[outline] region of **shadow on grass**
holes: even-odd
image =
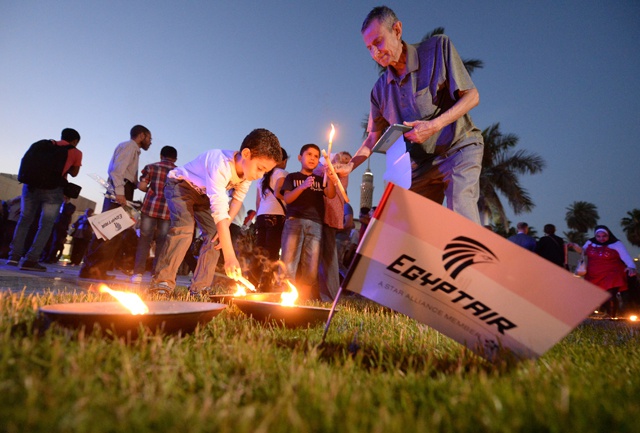
[[[421,374],[426,374],[432,376],[446,375],[475,374],[479,372],[491,374],[508,372],[517,366],[520,361],[509,351],[504,350],[491,362],[474,353],[463,346],[459,345],[453,349],[440,351],[436,354],[410,352],[387,346],[379,346],[359,342],[355,334],[353,339],[350,343],[334,342],[326,342],[318,343],[309,339],[290,339],[282,337],[274,337],[274,343],[280,348],[304,353],[308,355],[314,354],[322,361],[335,366],[344,365],[350,363],[363,370],[367,371]]]

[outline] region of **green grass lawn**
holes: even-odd
[[[342,301],[325,343],[321,345],[323,326],[306,329],[286,329],[253,321],[232,305],[207,325],[188,336],[147,335],[132,342],[106,337],[95,331],[69,331],[54,325],[38,334],[37,308],[42,305],[63,302],[110,300],[107,295],[92,294],[23,296],[0,293],[0,432],[308,432],[502,432],[527,431],[574,432],[633,432],[640,431],[640,339],[638,326],[618,322],[588,321],[578,328],[538,360],[515,361],[507,357],[495,363],[485,362],[452,340],[411,319],[360,298]]]

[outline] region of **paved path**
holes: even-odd
[[[104,281],[78,278],[80,266],[66,266],[66,263],[60,262],[56,264],[46,264],[47,272],[27,271],[19,270],[18,267],[5,265],[6,260],[0,258],[0,292],[9,292],[18,293],[24,290],[25,294],[52,292],[83,292],[97,287]],[[130,283],[129,276],[119,271],[111,271],[110,274],[115,275],[116,279],[104,282],[110,287],[116,290],[133,290],[147,287],[151,278],[149,274],[144,275],[142,284]],[[178,276],[177,285],[187,287],[191,281],[189,276]]]

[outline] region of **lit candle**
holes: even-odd
[[[332,123],[331,126],[331,131],[329,136],[328,151],[327,150],[328,156],[325,157],[325,163],[327,163],[328,164],[331,157],[332,147],[332,142],[334,137],[335,131],[334,125]],[[325,171],[323,182],[323,186],[326,187],[327,183],[327,175]]]
[[[327,162],[327,169],[329,170],[338,178],[332,163],[331,162],[325,150],[321,150],[323,156]],[[340,192],[347,203],[349,202],[349,199],[343,186],[341,180],[340,182],[339,178],[336,184],[336,187]]]
[[[255,287],[252,283],[242,276],[240,275],[235,278],[235,280],[239,282],[245,286],[252,291],[256,291]]]

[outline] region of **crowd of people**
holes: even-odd
[[[384,69],[371,92],[366,138],[354,156],[344,151],[331,156],[333,161],[322,163],[320,147],[312,143],[301,146],[298,153],[299,171],[286,172],[289,156],[271,130],[253,129],[237,149],[210,149],[182,166],[176,166],[177,150],[169,145],[162,148],[159,161],[144,167],[139,177],[139,155],[150,148],[153,136],[147,127],[136,124],[130,131],[130,138],[117,146],[108,167],[108,191],[102,207],[103,212],[132,205],[135,189],[146,192],[138,223],[139,237],[132,228],[108,240],[93,235],[88,220],[94,210],[89,209],[73,224],[71,264],[80,265],[79,277],[108,280],[115,263],[125,263],[123,253],[131,257],[131,282],[140,283],[146,271],[153,276],[148,292],[168,296],[175,290],[177,274],[186,262],[193,272],[189,292],[193,295],[205,294],[213,285],[217,266],[232,280],[248,275],[261,291],[274,290],[284,277],[296,282],[302,298],[330,300],[336,296],[341,279],[374,210],[362,207],[359,214],[360,230],[354,228],[354,212],[341,192],[348,187],[348,174],[370,156],[375,144],[390,125],[402,124],[411,129],[403,135],[411,161],[411,190],[441,204],[445,202],[450,209],[479,224],[478,206],[479,182],[484,145],[481,132],[468,114],[479,102],[479,93],[452,42],[442,34],[411,45],[403,40],[403,25],[391,8],[382,6],[371,9],[360,28],[363,41],[373,60]],[[83,154],[77,147],[81,137],[76,130],[65,128],[59,141],[43,140],[37,144],[49,150],[59,161],[53,181],[25,177],[17,219],[15,199],[6,204],[7,222],[2,234],[3,244],[11,237],[7,264],[26,270],[46,271],[41,262],[55,262],[60,256],[74,209],[65,196],[68,176],[78,176]],[[537,241],[528,234],[528,224],[521,222],[510,240],[562,267],[567,267],[567,248],[581,250],[590,263],[586,278],[613,295],[626,290],[623,276],[635,277],[635,266],[623,247],[605,226],[596,227],[595,237],[582,246],[564,243],[551,223],[544,227],[545,235]],[[251,181],[260,180],[255,209],[244,214],[243,204]],[[239,245],[250,238],[250,248]],[[30,168],[43,161],[32,160]]]
[[[47,271],[41,263],[56,263],[60,258],[68,234],[72,239],[70,264],[80,266],[79,278],[108,280],[114,277],[109,271],[122,266],[133,238],[134,248],[131,282],[140,283],[145,272],[150,272],[153,277],[149,292],[168,295],[174,290],[176,275],[180,266],[191,252],[196,261],[189,290],[192,296],[208,291],[212,286],[220,252],[223,256],[223,270],[231,279],[248,273],[261,290],[271,290],[273,265],[279,263],[281,244],[284,253],[292,255],[304,251],[292,268],[287,267],[295,260],[287,260],[284,275],[298,280],[303,296],[312,299],[320,298],[318,278],[310,273],[321,267],[332,288],[323,287],[323,298],[328,299],[337,292],[339,284],[335,230],[344,228],[343,220],[344,198],[340,197],[334,206],[325,206],[324,196],[331,199],[336,198],[337,173],[321,168],[319,147],[313,144],[305,145],[300,153],[301,172],[289,174],[284,170],[288,157],[274,134],[265,129],[257,129],[248,134],[238,150],[210,150],[181,167],[176,166],[177,150],[169,145],[162,148],[159,162],[145,166],[138,179],[138,161],[141,150],[149,150],[152,141],[151,132],[143,125],[135,125],[130,132],[130,139],[117,146],[108,167],[108,189],[103,205],[103,212],[122,206],[133,207],[133,194],[136,188],[146,193],[140,211],[136,235],[132,228],[110,239],[100,239],[93,232],[89,221],[94,209],[88,209],[72,224],[71,218],[76,208],[65,195],[62,181],[53,188],[40,188],[24,183],[22,196],[6,202],[3,221],[19,215],[15,224],[3,224],[3,238],[10,242],[7,264],[24,270]],[[258,200],[258,223],[255,227],[255,252],[240,248],[239,244],[247,238],[257,211],[249,210],[238,225],[232,223],[239,215],[250,182],[262,178],[265,172],[267,181],[261,191],[263,201]],[[49,201],[56,209],[50,228],[43,224],[42,210],[22,206],[32,195],[57,198]],[[286,219],[301,221],[315,226],[314,237],[291,228],[285,233]],[[336,252],[330,256],[320,255],[320,240],[329,243]],[[345,166],[351,156],[342,152],[333,159],[337,167]],[[323,233],[326,215],[333,215],[329,240]],[[61,147],[78,138],[69,140],[67,127],[57,145]],[[31,232],[16,238],[19,228],[30,223]],[[255,273],[240,264],[238,254],[248,254],[252,257],[242,257],[244,265],[250,264]],[[304,273],[297,273],[297,264],[304,261]],[[42,246],[36,245],[37,235],[46,238]],[[193,249],[197,228],[199,232],[197,251]],[[66,169],[58,175],[63,180],[70,169]],[[66,158],[82,159],[68,152]],[[152,250],[155,258],[150,262],[149,255]],[[271,202],[277,206],[275,210],[267,205]],[[346,175],[342,181],[346,187]]]
[[[584,278],[609,294],[609,299],[601,305],[597,312],[611,318],[617,318],[622,305],[635,309],[640,308],[640,290],[637,279],[637,271],[635,263],[622,242],[616,238],[606,225],[597,225],[594,230],[594,236],[581,245],[571,242],[566,242],[560,237],[555,234],[556,229],[553,224],[545,224],[544,229],[544,235],[537,240],[528,234],[530,228],[526,222],[518,222],[516,234],[507,238],[512,242],[528,250],[536,253],[547,260],[565,269],[569,269],[568,252],[572,250],[581,254],[579,262],[584,264],[585,269],[583,274],[579,272],[576,265],[576,275]]]

